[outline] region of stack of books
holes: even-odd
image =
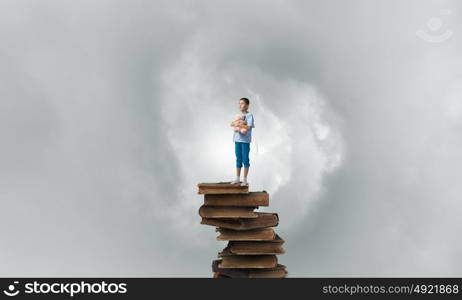
[[[227,246],[218,254],[217,259],[213,260],[212,265],[213,278],[285,278],[288,273],[285,266],[278,263],[277,255],[286,253],[282,247],[284,240],[272,229],[279,224],[278,213],[258,212],[254,211],[260,206],[269,206],[269,194],[265,191],[249,192],[248,186],[226,182],[219,182],[215,183],[198,183],[198,194],[204,194],[204,203],[199,209],[199,214],[202,218],[201,224],[215,226],[218,233],[217,240],[222,241],[228,241]]]

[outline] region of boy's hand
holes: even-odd
[[[241,127],[245,125],[247,125],[247,123],[243,120],[236,120],[238,121],[233,121],[230,125],[230,126],[235,127]]]
[[[233,127],[246,128],[244,129],[250,130],[250,128],[244,120],[238,120],[233,122],[229,125]]]

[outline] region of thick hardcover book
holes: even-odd
[[[212,262],[212,272],[216,273],[221,274],[230,278],[282,278],[286,277],[288,273],[285,265],[279,264],[273,268],[264,268],[260,269],[252,268],[245,269],[231,268],[221,268],[218,266],[221,262],[221,259],[217,259]]]
[[[274,230],[270,227],[266,228],[253,229],[249,230],[235,230],[224,228],[217,227],[215,231],[220,233],[216,240],[225,240],[248,241],[259,241],[272,240],[276,238],[276,234]]]
[[[286,253],[282,247],[283,240],[279,238],[272,241],[229,241],[227,246],[218,254],[219,257],[231,255],[277,255]]]
[[[249,193],[249,189],[248,191],[249,186],[241,185],[237,183],[235,184],[231,184],[231,182],[219,182],[217,183],[200,183],[196,186],[198,186],[198,194],[245,194]]]
[[[228,256],[221,256],[221,262],[218,266],[221,268],[273,268],[277,266],[277,255],[232,255]]]
[[[207,206],[231,206],[250,207],[269,206],[269,195],[265,190],[260,192],[250,192],[247,194],[208,194],[204,195],[204,204]]]
[[[199,210],[199,214],[201,217],[212,218],[257,218],[258,216],[254,211],[255,207],[222,207],[206,206],[202,205]]]
[[[254,212],[257,214],[257,218],[210,218],[202,218],[201,224],[208,225],[225,228],[237,230],[244,230],[260,228],[271,227],[277,226],[279,221],[277,213]]]

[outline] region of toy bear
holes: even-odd
[[[247,131],[247,129],[245,128],[240,127],[239,125],[247,125],[247,121],[246,123],[244,114],[236,114],[235,117],[235,121],[231,123],[231,126],[234,126],[234,131],[239,132],[244,135]]]

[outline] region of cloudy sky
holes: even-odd
[[[0,276],[96,276],[211,277],[211,262],[227,243],[215,241],[214,227],[201,225],[198,210],[203,198],[197,194],[197,182],[231,181],[234,177],[234,147],[229,123],[238,111],[238,98],[248,96],[255,123],[251,147],[249,180],[251,190],[270,192],[270,206],[259,210],[279,212],[280,223],[276,230],[286,242],[279,262],[287,266],[290,277],[369,276],[462,276],[462,185],[462,4],[458,1],[339,0],[295,1],[133,1],[32,1],[4,0],[0,2],[0,226]]]

